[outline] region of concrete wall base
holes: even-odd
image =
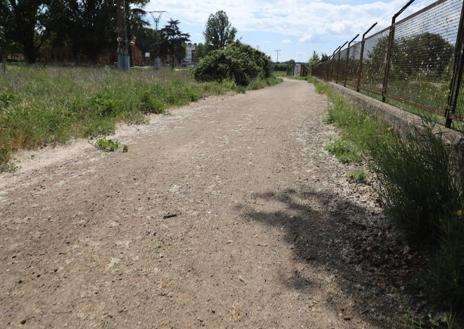
[[[394,106],[385,103],[332,82],[327,82],[331,89],[341,95],[349,102],[360,107],[375,118],[380,120],[391,126],[402,136],[406,136],[423,128],[423,122],[421,117],[412,113],[400,109]],[[458,166],[461,170],[461,175],[464,179],[464,135],[460,132],[444,127],[443,125],[437,124],[433,129],[442,135],[445,143],[452,146],[455,151],[456,159]]]

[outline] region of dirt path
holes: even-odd
[[[82,142],[55,150],[39,153],[34,160],[23,162],[23,169],[17,173],[0,175],[0,328],[7,328],[245,328],[382,328],[391,328],[388,315],[395,310],[387,294],[374,287],[352,259],[356,253],[356,244],[350,236],[350,230],[379,216],[367,186],[353,186],[346,177],[346,169],[324,151],[323,144],[334,135],[334,130],[322,122],[326,116],[326,100],[304,81],[286,81],[277,86],[240,95],[210,98],[153,119],[149,125],[122,129],[118,136],[129,145],[129,153],[103,153]]]

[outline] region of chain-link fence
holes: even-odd
[[[339,47],[329,59],[313,67],[312,74],[322,79],[335,82],[390,102],[412,112],[427,111],[445,118],[447,126],[451,126],[452,120],[464,122],[464,91],[461,87],[464,55],[463,56],[464,41],[463,24],[464,16],[463,0],[439,0],[405,18],[400,16],[408,6],[415,1],[411,0],[393,17],[391,26],[370,36],[365,37],[372,27],[363,36],[363,40],[348,47]]]

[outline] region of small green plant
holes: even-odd
[[[15,172],[18,168],[18,166],[16,164],[12,163],[8,162],[10,163],[0,163],[0,173],[5,172],[11,173]]]
[[[459,329],[456,324],[456,318],[454,314],[448,313],[438,316],[433,316],[432,314],[428,314],[426,317],[419,319],[415,318],[412,314],[408,313],[405,318],[405,324],[407,328],[414,329]]]
[[[143,109],[144,113],[153,113],[160,114],[165,112],[165,109],[166,105],[161,98],[157,93],[153,93],[150,91],[146,91],[142,96],[141,102]]]
[[[15,101],[19,100],[19,95],[11,91],[5,90],[1,91],[0,92],[0,104],[3,108],[4,107],[14,102]]]
[[[96,145],[97,148],[106,152],[112,152],[117,151],[120,145],[120,142],[117,140],[108,139],[104,138],[101,138],[97,140],[95,145]]]
[[[329,90],[329,86],[325,83],[322,82],[316,78],[312,76],[310,76],[307,78],[308,82],[309,82],[313,84],[317,93],[322,94],[326,94]]]
[[[340,138],[328,144],[327,144],[325,148],[328,152],[336,157],[340,162],[345,164],[352,163],[359,163],[362,159],[361,154],[359,150],[356,145],[349,141]]]
[[[129,149],[128,145],[124,144],[123,147],[122,153],[123,151],[123,153],[127,153],[129,150]]]
[[[357,183],[364,183],[366,180],[367,176],[366,172],[362,169],[357,169],[349,173],[349,176],[351,180]]]

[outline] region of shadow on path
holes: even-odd
[[[419,279],[420,271],[415,270],[424,266],[424,260],[412,251],[395,234],[381,214],[376,214],[349,201],[335,194],[315,191],[308,189],[298,191],[289,189],[276,192],[268,192],[254,195],[255,205],[241,208],[244,218],[282,229],[285,240],[293,251],[296,260],[312,268],[332,275],[343,294],[355,303],[351,311],[354,315],[382,328],[396,328],[406,312],[402,307],[402,300],[421,309],[420,303],[415,302],[417,291],[413,292],[410,287],[415,286],[414,282]],[[292,288],[312,292],[307,288],[311,280],[297,272],[293,277],[283,283]],[[335,296],[333,300],[323,300],[339,314],[344,312],[343,298],[339,299]],[[275,211],[265,211],[270,208]]]

